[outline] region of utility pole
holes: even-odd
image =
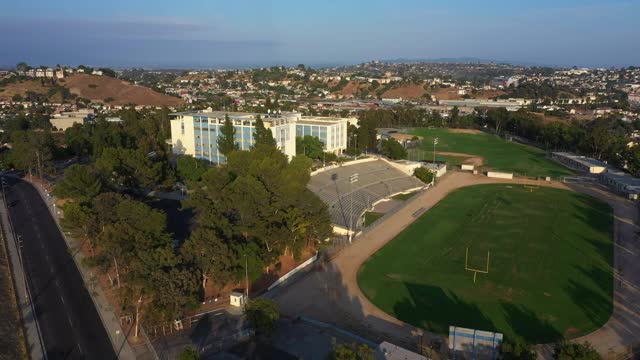
[[[247,303],[249,299],[249,287],[248,268],[248,264],[247,255],[245,253],[245,271],[246,289],[246,296],[245,303]]]
[[[434,169],[433,174],[432,185],[435,184],[435,180],[437,171],[436,158],[436,145],[437,145],[439,140],[438,138],[434,138],[433,143],[433,163]]]
[[[352,188],[353,184],[357,182],[358,180],[358,173],[354,173],[349,177],[350,195],[350,217],[348,229],[349,229],[349,243],[353,242],[352,241],[353,233],[353,193]]]

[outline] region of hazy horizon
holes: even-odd
[[[397,1],[390,5],[380,0],[343,3],[333,0],[320,4],[289,1],[266,1],[246,0],[241,3],[219,3],[191,0],[181,2],[157,1],[94,3],[71,0],[61,4],[37,0],[29,2],[13,2],[5,5],[0,20],[0,66],[12,66],[21,61],[34,65],[76,65],[81,64],[119,68],[139,67],[152,68],[222,68],[306,64],[311,66],[356,64],[372,60],[411,59],[450,59],[471,58],[526,65],[602,67],[640,65],[640,30],[633,15],[640,13],[640,2],[618,0],[606,1],[585,0],[543,1],[527,4],[498,0],[481,3],[467,0],[458,1],[454,4],[442,0],[424,1]]]

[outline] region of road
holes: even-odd
[[[13,177],[4,177],[9,186],[6,190],[6,198],[15,232],[21,243],[26,275],[35,306],[37,319],[40,326],[48,359],[115,359],[116,355],[98,314],[65,242],[47,207],[36,190],[29,183]]]

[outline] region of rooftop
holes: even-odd
[[[554,152],[555,155],[565,157],[588,167],[596,166],[603,167],[607,167],[607,164],[599,160],[584,156],[576,155],[572,153],[566,152]]]

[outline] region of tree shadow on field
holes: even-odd
[[[590,322],[590,330],[594,330],[605,324],[611,315],[613,310],[613,290],[612,286],[613,279],[611,274],[601,268],[593,267],[589,269],[577,268],[581,273],[590,279],[592,283],[590,287],[586,284],[575,279],[570,279],[566,285],[565,290],[573,302],[575,307],[580,309],[584,315]],[[566,334],[567,336],[573,337],[585,334],[577,333],[575,334]],[[606,296],[602,294],[611,294],[611,296]]]
[[[441,288],[427,285],[411,283],[404,283],[411,297],[394,304],[393,310],[399,319],[412,324],[416,326],[430,330],[440,334],[448,334],[449,326],[457,326],[489,331],[496,331],[495,327],[492,321],[484,315],[477,305],[466,302],[452,293],[447,293]]]
[[[508,337],[516,335],[531,343],[548,343],[556,341],[562,338],[562,334],[555,329],[547,320],[539,318],[539,316],[524,306],[501,301],[500,304],[503,309],[506,319],[512,330],[513,334],[504,334]]]
[[[264,295],[271,298],[278,304],[283,315],[293,318],[303,317],[309,319],[322,322],[346,332],[349,342],[364,343],[373,347],[381,342],[386,341],[418,353],[431,354],[446,350],[446,338],[397,320],[391,320],[395,315],[382,316],[374,315],[361,298],[353,293],[353,289],[346,286],[344,276],[334,262],[326,258],[321,258],[310,270],[299,276],[293,281],[284,283]],[[406,311],[415,311],[408,307],[417,308],[408,301]],[[304,358],[316,358],[314,354],[308,354]],[[435,309],[432,313],[439,313],[440,309]],[[326,330],[320,327],[321,331],[332,331]],[[447,334],[448,330],[440,333]]]

